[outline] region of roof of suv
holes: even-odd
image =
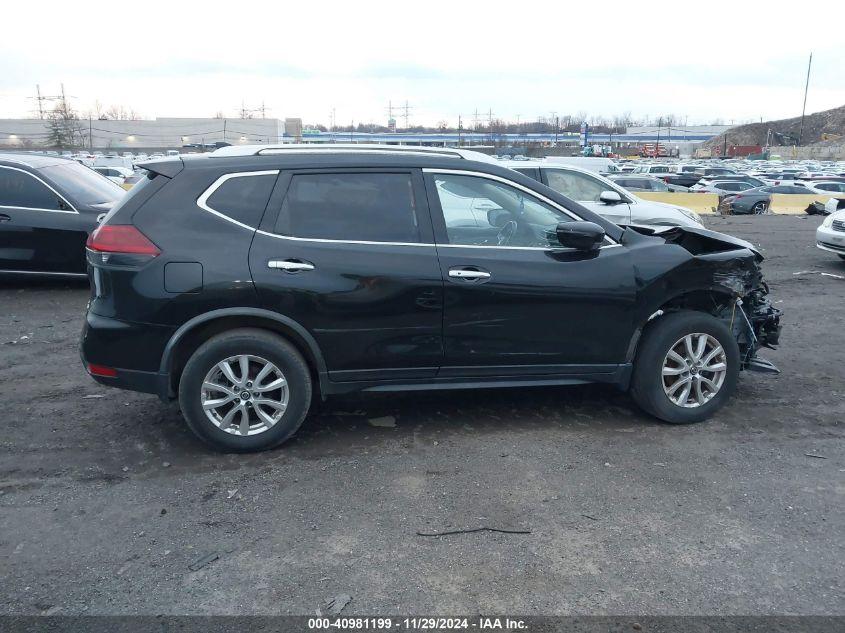
[[[325,145],[307,144],[249,145],[223,147],[216,150],[210,154],[211,158],[237,156],[254,156],[300,154],[306,153],[329,154],[337,153],[388,154],[434,155],[443,157],[482,161],[483,162],[499,162],[491,157],[480,152],[458,148],[371,144],[338,143]]]

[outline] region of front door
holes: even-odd
[[[341,382],[435,377],[442,360],[442,284],[421,173],[417,170],[388,170],[302,171],[281,174],[278,186],[286,192],[278,210],[268,212],[250,250],[250,268],[263,304],[303,325],[316,340],[323,354],[332,380]]]
[[[631,309],[635,299],[633,271],[626,248],[609,241],[597,252],[585,253],[559,247],[554,230],[558,223],[577,219],[567,211],[516,183],[494,176],[478,173],[436,170],[425,173],[444,287],[444,333],[445,361],[439,376],[530,375],[607,372],[625,361],[626,351],[634,329]],[[467,198],[487,200],[491,209],[483,227],[466,222],[465,205],[455,202]]]

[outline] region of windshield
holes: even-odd
[[[112,203],[123,197],[125,190],[110,180],[91,169],[78,163],[67,163],[42,168],[39,171],[48,177],[74,201],[86,205],[105,203]]]

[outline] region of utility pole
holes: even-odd
[[[227,125],[227,121],[224,117],[223,122],[223,142],[226,142],[226,135],[227,129],[226,131]]]
[[[461,147],[462,143],[461,138],[462,126],[462,122],[461,115],[459,115],[458,118],[458,128],[457,126],[458,134],[458,144],[457,142],[458,147]]]
[[[39,114],[39,119],[43,120],[44,118],[43,108],[42,104],[43,98],[40,91],[40,85],[37,84],[36,88],[37,90],[37,102]]]
[[[89,115],[89,152],[93,152],[93,145],[92,124],[92,120],[90,114]]]
[[[798,139],[798,143],[799,147],[801,144],[803,132],[805,116],[807,97],[808,89],[812,59],[812,53],[811,51],[809,58],[805,85],[805,89],[803,105]]]
[[[405,121],[405,129],[408,130],[409,128],[409,113],[410,109],[411,109],[407,100],[406,99],[404,106],[404,112],[403,116]]]

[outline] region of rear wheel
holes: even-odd
[[[259,329],[238,329],[211,338],[197,349],[186,364],[179,385],[179,400],[183,414],[189,426],[199,437],[220,450],[239,452],[257,451],[274,447],[291,437],[303,422],[311,403],[312,387],[308,366],[297,350],[289,343],[277,335]]]
[[[767,203],[763,201],[759,201],[753,205],[752,210],[753,214],[765,214],[768,209]]]
[[[740,355],[736,341],[724,323],[712,316],[701,312],[682,311],[659,318],[645,333],[636,358],[631,390],[632,396],[639,406],[649,413],[667,422],[681,424],[703,421],[724,405],[735,390],[740,364]]]

